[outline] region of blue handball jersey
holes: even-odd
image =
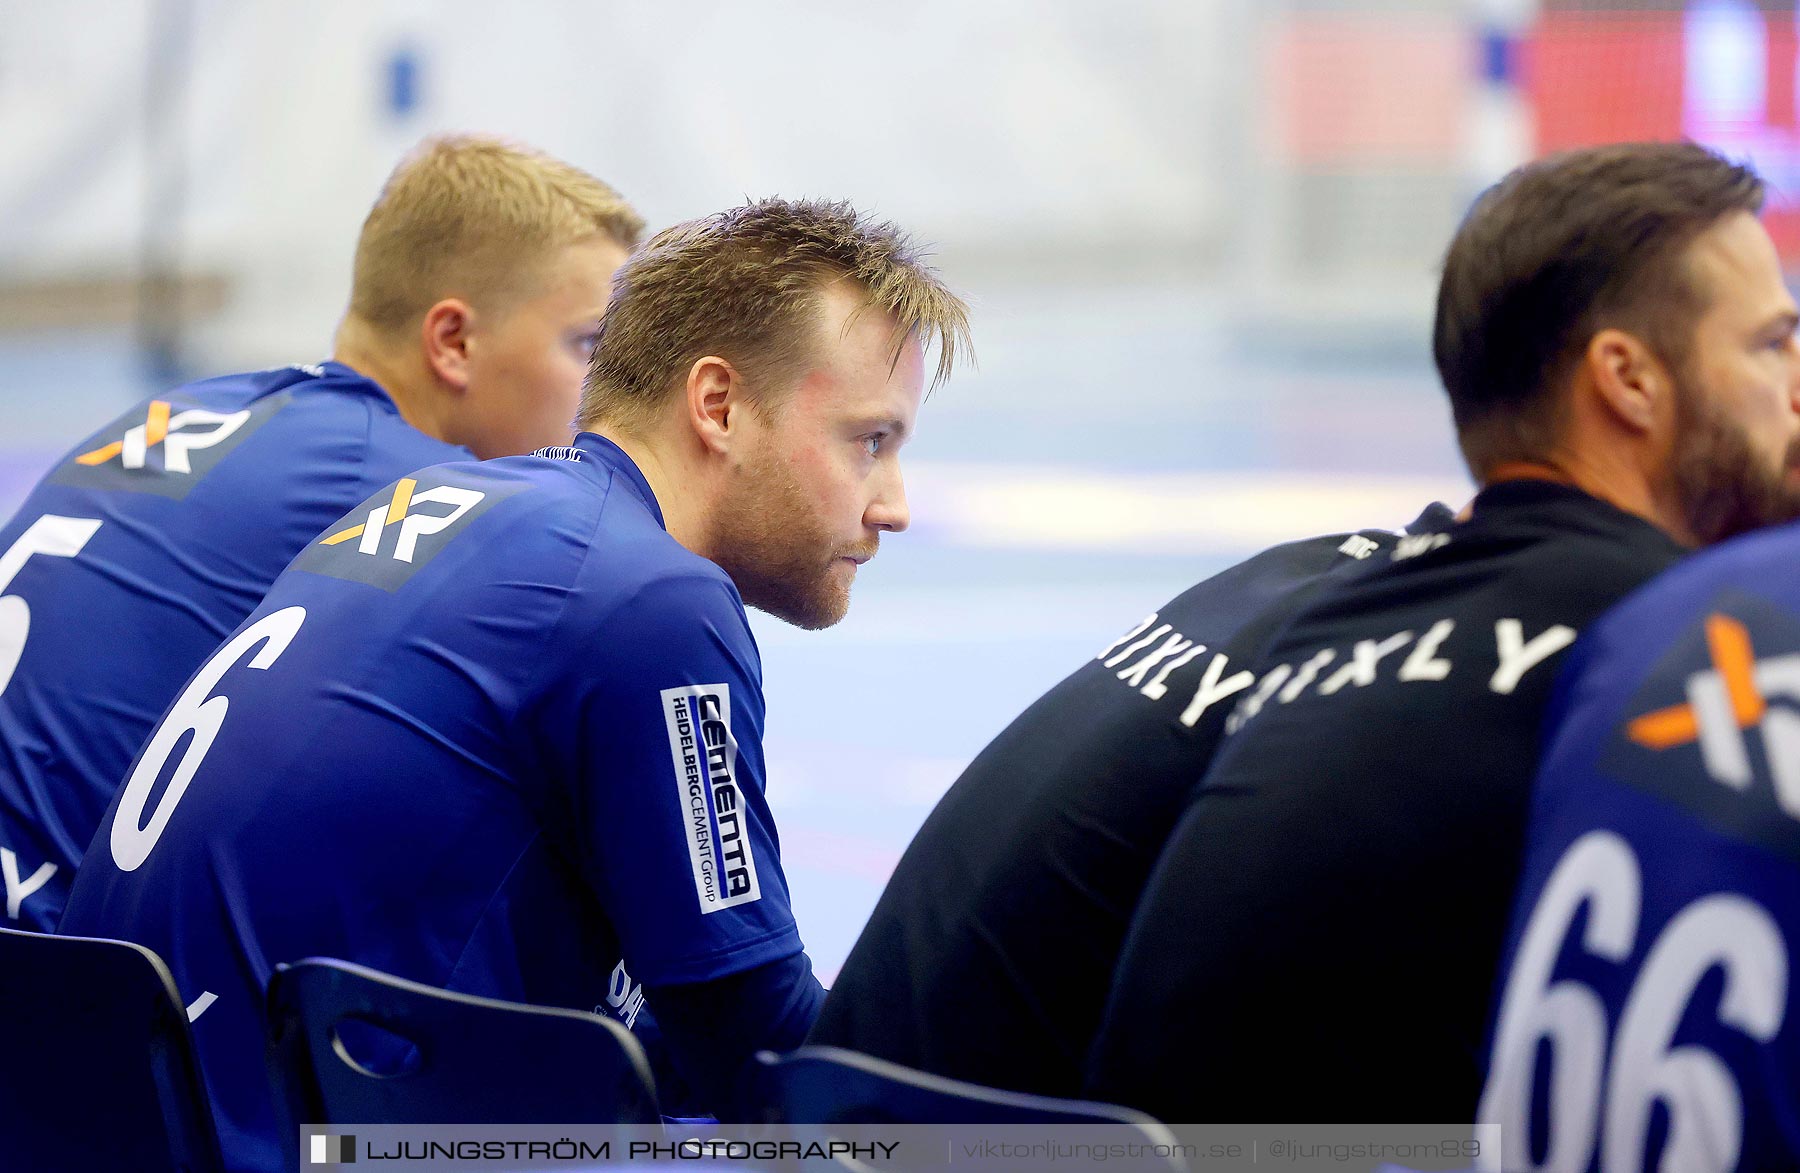
[[[193,677],[147,745],[107,816],[73,892],[64,931],[137,940],[161,952],[194,1010],[194,1034],[228,1159],[235,1168],[275,1169],[280,1151],[263,1069],[262,991],[276,963],[325,954],[454,991],[607,1013],[642,1032],[648,1024],[644,988],[705,982],[801,952],[764,791],[762,665],[738,593],[724,571],[673,540],[643,474],[611,442],[584,433],[573,446],[525,457],[427,468],[370,497],[298,556],[248,621]]]
[[[258,603],[271,582],[308,542],[358,500],[411,469],[469,456],[408,426],[382,388],[341,364],[288,367],[194,383],[136,406],[76,446],[42,480],[0,534],[0,860],[8,925],[45,930],[55,927],[82,854],[137,751],[183,682]]]
[[[1500,1127],[1506,1170],[1800,1169],[1800,976],[1793,965],[1800,939],[1800,546],[1800,527],[1786,527],[1738,540],[1688,560],[1619,605],[1574,648],[1545,727],[1546,752],[1534,793],[1524,877],[1503,966],[1481,1118]]]

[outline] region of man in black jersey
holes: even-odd
[[[1319,593],[1270,644],[1236,706],[1213,764],[1155,867],[1130,929],[1090,1062],[1087,1092],[1178,1120],[1471,1121],[1482,1081],[1479,1050],[1517,874],[1540,721],[1559,655],[1594,617],[1690,548],[1797,512],[1790,457],[1800,410],[1798,320],[1772,244],[1756,218],[1764,188],[1755,175],[1688,143],[1602,147],[1529,164],[1479,199],[1450,248],[1439,293],[1433,346],[1467,461],[1481,487],[1469,520],[1437,534],[1406,537],[1366,573]]]
[[[1140,622],[1027,709],[980,754],[945,795],[908,848],[828,996],[808,1042],[846,1047],[942,1075],[1038,1094],[1075,1096],[1127,926],[1151,868],[1213,752],[1232,704],[1253,678],[1244,670],[1277,627],[1322,585],[1344,576],[1395,545],[1398,535],[1373,529],[1279,545],[1194,586]],[[1432,505],[1407,530],[1414,535],[1444,529],[1453,519],[1444,505]]]

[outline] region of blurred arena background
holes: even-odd
[[[1778,191],[1769,222],[1792,267],[1800,262],[1800,44],[1794,2],[1594,0],[918,0],[905,6],[822,0],[520,0],[503,6],[471,0],[0,0],[0,509],[9,512],[56,454],[130,401],[187,377],[324,357],[347,291],[353,237],[382,177],[418,137],[447,128],[503,133],[554,152],[614,182],[657,227],[762,194],[845,196],[938,243],[941,270],[973,303],[979,364],[933,396],[907,458],[915,527],[863,572],[849,620],[820,636],[754,618],[766,663],[771,791],[802,926],[821,973],[834,973],[909,836],[960,768],[1020,708],[1159,603],[1216,568],[1275,541],[1336,529],[1402,524],[1434,497],[1457,505],[1468,492],[1429,362],[1427,334],[1438,256],[1471,196],[1513,165],[1546,150],[1610,140],[1691,136],[1756,162]]]

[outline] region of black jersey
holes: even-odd
[[[1516,884],[1541,720],[1561,652],[1608,606],[1679,558],[1681,549],[1653,525],[1571,488],[1542,481],[1508,481],[1481,492],[1470,521],[1436,534],[1403,538],[1382,566],[1319,594],[1272,643],[1230,717],[1218,756],[1159,859],[1131,925],[1092,1058],[1087,1093],[1181,1121],[1472,1121],[1480,1088],[1482,1035]]]
[[[981,753],[942,799],[906,853],[833,988],[809,1041],[848,1047],[929,1071],[995,1086],[1055,1095],[1075,1095],[1126,927],[1152,865],[1211,756],[1232,703],[1253,679],[1244,669],[1274,631],[1320,584],[1361,567],[1398,540],[1395,534],[1373,530],[1282,544],[1196,585],[1133,627],[1026,710]],[[1416,533],[1449,525],[1450,511],[1434,504],[1412,527]]]

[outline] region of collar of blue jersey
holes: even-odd
[[[616,474],[632,487],[641,498],[660,526],[667,528],[660,506],[648,481],[635,463],[617,444],[592,432],[580,432],[569,448],[542,451],[561,454],[572,451],[576,454],[572,462],[592,469],[597,480],[602,469]],[[561,459],[572,459],[564,455]]]
[[[295,369],[307,372],[318,378],[333,380],[335,389],[361,392],[376,400],[389,412],[397,416],[401,414],[397,405],[385,389],[373,379],[348,365],[332,360],[326,360],[315,364],[296,364]]]

